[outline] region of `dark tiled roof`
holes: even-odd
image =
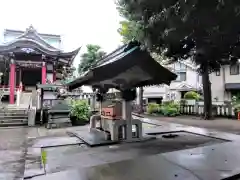
[[[114,88],[121,89],[115,84],[119,84],[122,79],[117,76],[125,74],[130,78],[125,78],[128,84],[129,82],[131,87],[138,87],[150,85],[162,84],[162,83],[166,84],[170,84],[171,81],[176,79],[177,75],[171,72],[167,69],[162,66],[157,62],[153,59],[147,51],[141,50],[139,46],[131,44],[128,44],[126,47],[126,45],[102,59],[96,66],[79,78],[67,84],[70,90],[84,85],[101,86],[104,81],[109,80],[114,80],[115,83],[108,82],[107,86],[110,88]],[[135,77],[130,77],[128,73],[132,69],[136,68],[136,67],[146,74],[145,79],[137,77],[136,71],[132,71]]]

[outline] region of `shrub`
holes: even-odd
[[[90,113],[90,108],[86,101],[82,100],[77,100],[79,101],[73,101],[72,104],[70,115],[73,116],[74,116],[78,119],[76,120],[84,121],[88,121]]]
[[[200,100],[200,94],[197,93],[193,91],[190,91],[184,94],[184,99],[195,100]]]
[[[234,108],[234,112],[240,112],[240,104],[236,104],[232,107]]]
[[[175,116],[179,115],[179,110],[178,109],[173,107],[166,106],[161,108],[162,115],[167,116]]]
[[[159,104],[153,103],[149,103],[147,107],[147,113],[150,114],[158,113],[159,111]]]

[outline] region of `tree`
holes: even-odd
[[[85,72],[91,68],[92,66],[93,65],[105,55],[107,54],[103,51],[101,51],[101,47],[98,45],[89,44],[85,47],[87,47],[87,52],[81,55],[81,59],[80,63],[78,67],[78,73],[80,74]]]
[[[133,21],[121,21],[120,23],[121,27],[118,30],[119,34],[121,35],[123,39],[123,43],[128,43],[133,40],[135,40],[137,36],[140,38],[139,36],[140,36],[144,35],[142,33],[141,27],[140,27]],[[143,108],[143,89],[144,88],[140,87],[138,93],[138,100],[140,101],[136,103],[140,105],[139,106],[140,108],[138,113],[143,113],[144,109]]]
[[[137,40],[141,42],[143,46],[152,52],[159,53],[165,52],[165,55],[175,61],[190,58],[200,67],[199,70],[202,76],[203,81],[204,101],[204,113],[205,119],[210,119],[212,115],[211,110],[212,110],[211,85],[209,78],[209,73],[218,70],[222,64],[231,63],[235,63],[239,57],[239,53],[240,11],[240,1],[228,0],[212,0],[208,1],[200,0],[136,0],[118,0],[118,7],[120,14],[128,20],[137,24],[143,32],[143,36],[136,36]]]

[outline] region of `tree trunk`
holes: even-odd
[[[211,83],[209,79],[209,72],[207,67],[205,67],[205,69],[202,74],[203,91],[204,97],[204,119],[208,120],[212,119],[212,105],[211,88]]]
[[[139,90],[139,95],[138,96],[139,100],[139,104],[140,110],[139,108],[139,113],[143,113],[144,112],[143,105],[143,87],[140,87]]]

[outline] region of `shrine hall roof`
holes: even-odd
[[[146,86],[150,85],[165,84],[170,85],[171,81],[176,79],[177,75],[162,66],[152,58],[148,52],[140,48],[139,44],[132,42],[123,46],[106,56],[87,72],[82,76],[66,84],[70,90],[77,88],[83,85],[88,85],[96,87],[116,88],[120,90],[129,89],[129,88]]]
[[[24,33],[16,38],[12,41],[0,45],[0,55],[5,55],[11,53],[21,52],[26,53],[33,53],[33,52],[45,55],[46,56],[50,56],[58,58],[61,58],[66,60],[66,62],[71,64],[73,60],[78,53],[80,49],[80,48],[77,49],[71,52],[63,52],[63,51],[59,49],[54,47],[44,40],[38,32],[31,26],[24,32]]]

